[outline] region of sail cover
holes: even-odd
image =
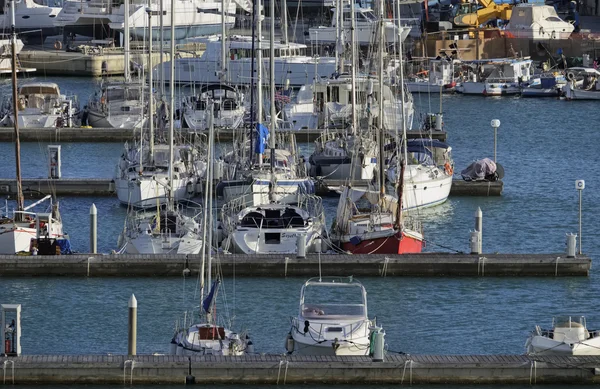
[[[210,313],[210,308],[211,306],[216,293],[217,288],[220,283],[220,279],[217,279],[213,284],[209,293],[204,300],[202,304],[203,309],[206,313]]]

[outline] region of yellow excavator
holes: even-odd
[[[495,19],[510,20],[513,4],[497,4],[492,0],[477,0],[475,3],[468,0],[464,0],[459,5],[459,7],[452,21],[455,27],[477,27],[485,24],[489,21]]]

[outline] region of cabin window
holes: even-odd
[[[5,13],[4,10],[4,9],[6,5],[5,0],[0,0],[0,15],[3,15]]]
[[[327,101],[332,102],[339,102],[339,86],[332,86],[334,87],[327,88]]]
[[[280,244],[281,242],[281,234],[279,233],[266,233],[264,234],[265,238],[265,244]]]
[[[194,72],[194,66],[186,63],[184,63],[183,66],[183,71],[186,72]]]
[[[129,106],[122,106],[121,109],[122,112],[129,112],[131,109],[131,107]]]

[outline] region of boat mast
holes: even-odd
[[[222,0],[221,5],[221,62],[220,77],[221,81],[226,81],[226,70],[227,66],[226,65],[227,59],[226,44],[225,15],[225,7],[226,1]]]
[[[337,0],[336,5],[336,15],[335,19],[336,21],[336,50],[335,54],[336,68],[337,73],[339,74],[343,73],[343,64],[344,62],[341,56],[344,50],[344,41],[343,37],[344,33],[343,26],[343,14],[344,0]]]
[[[257,39],[256,37],[257,44],[256,59],[257,69],[256,96],[257,96],[256,107],[257,116],[256,121],[256,130],[258,131],[259,126],[262,121],[262,67],[263,63],[262,54],[262,19],[261,21],[262,13],[262,4],[261,0],[257,0],[258,4],[256,16],[257,34]],[[259,166],[261,166],[263,157],[262,154],[258,154]],[[261,133],[257,133],[257,137],[259,137]]]
[[[124,73],[125,83],[129,83],[131,79],[130,72],[130,42],[129,19],[129,0],[124,0],[124,37],[123,35],[124,43],[123,41],[124,48]]]
[[[155,13],[149,8],[147,9],[149,24],[149,51],[148,49],[149,56],[148,60],[149,66],[148,65],[149,73],[149,98],[148,102],[149,108],[149,138],[149,147],[150,161],[153,161],[154,149],[154,112],[153,89],[153,44],[152,17]],[[142,83],[142,97],[144,93],[144,83]]]
[[[378,162],[379,190],[382,199],[385,194],[384,167],[384,130],[383,126],[384,114],[384,101],[383,94],[384,90],[383,85],[383,73],[384,69],[383,64],[383,57],[384,53],[383,48],[385,44],[384,23],[384,0],[380,0],[379,7],[380,20],[379,21],[379,32],[378,55],[379,64],[378,75],[379,88],[378,89],[378,100],[379,116],[377,132],[378,136],[378,148],[379,146],[377,161]]]
[[[270,103],[271,129],[269,138],[270,156],[270,169],[271,175],[270,196],[270,200],[273,200],[274,177],[275,157],[275,137],[276,125],[275,90],[275,11],[275,0],[270,0],[270,15],[271,19],[270,32],[270,55],[269,59],[270,73]],[[284,14],[287,10],[283,10]]]
[[[207,285],[209,289],[212,287],[212,241],[213,222],[212,218],[213,188],[213,184],[214,156],[214,112],[211,108],[209,119],[210,120],[209,127],[209,145],[207,174],[206,178],[209,183],[208,186],[208,192],[204,195],[208,196],[208,209],[205,209],[206,218],[206,222],[203,228],[208,230],[208,241],[203,241],[203,245],[207,248],[208,252],[207,268],[206,270],[207,274]],[[209,315],[206,320],[210,322],[211,318]]]
[[[168,210],[174,210],[173,195],[173,175],[174,147],[173,140],[174,136],[175,102],[174,93],[175,86],[174,88],[175,62],[174,60],[175,56],[175,0],[171,0],[171,10],[170,21],[171,25],[170,34],[171,41],[170,52],[170,59],[171,57],[170,66],[171,81],[170,92],[170,109],[169,132],[169,164],[168,175],[169,181],[168,194]]]
[[[289,49],[288,44],[289,44],[288,31],[287,4],[287,0],[282,0],[282,4],[281,8],[282,12],[282,26],[283,42],[286,46],[287,49]]]
[[[352,108],[352,134],[356,136],[358,124],[357,120],[356,101],[356,60],[357,56],[356,43],[356,25],[355,4],[355,0],[350,0],[351,4],[351,45],[352,65],[351,80],[352,94],[351,98]],[[343,19],[343,12],[342,17]]]
[[[12,69],[12,93],[14,116],[13,120],[15,139],[15,155],[16,169],[17,191],[17,211],[23,211],[24,207],[24,201],[22,189],[21,164],[20,151],[20,143],[18,117],[18,101],[17,78],[17,67],[16,52],[17,40],[15,24],[15,0],[11,0],[11,21]],[[15,221],[22,221],[22,213],[15,213]]]
[[[163,62],[164,38],[163,27],[164,29],[164,22],[163,17],[165,13],[164,10],[164,0],[160,0],[159,4],[160,8],[160,16],[159,20],[160,26],[160,55],[161,53],[160,60],[160,94],[161,102],[164,97],[165,93],[165,78]]]
[[[399,70],[400,72],[400,93],[402,116],[401,114],[402,134],[402,144],[403,150],[401,155],[405,156],[400,161],[400,170],[397,182],[397,192],[398,200],[396,222],[398,229],[402,224],[402,209],[403,199],[402,201],[404,182],[404,173],[406,168],[407,158],[407,135],[405,111],[405,95],[404,82],[403,59],[403,50],[402,29],[400,22],[400,2],[397,1],[398,39]]]

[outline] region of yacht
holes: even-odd
[[[54,7],[46,5],[41,1],[27,0],[15,1],[15,28],[17,33],[28,33],[26,36],[29,41],[43,39],[48,36],[52,36],[60,34],[60,30],[54,25],[57,15],[61,12],[61,7]],[[1,8],[0,19],[0,31],[10,32],[11,28],[11,22],[10,1],[5,0],[0,3]]]
[[[444,142],[430,139],[410,139],[407,144],[408,159],[404,171],[403,181],[402,210],[406,211],[434,206],[446,202],[452,186],[454,164],[451,155],[452,148]],[[404,155],[401,151],[394,151],[390,160],[389,166],[386,172],[388,181],[393,184],[397,184],[399,168],[396,164],[398,154]]]
[[[244,94],[231,85],[223,84],[215,84],[203,86],[197,95],[187,97],[182,100],[182,128],[194,131],[201,131],[208,130],[209,125],[208,120],[209,114],[209,110],[213,110],[213,124],[216,129],[226,128],[232,130],[239,128],[244,122],[246,111],[244,98]]]
[[[106,0],[92,0],[83,2],[78,0],[65,0],[62,9],[55,19],[55,25],[64,29],[65,32],[102,39],[116,36],[115,32],[123,33],[125,26],[125,11],[126,5],[121,2],[113,2]],[[175,29],[175,39],[178,40],[212,34],[221,30],[221,12],[222,2],[199,0],[172,0],[176,2],[177,15]],[[165,29],[169,29],[171,25],[171,0],[130,0],[129,8],[129,17],[128,24],[131,37],[141,40],[147,35],[148,18],[147,9],[160,9],[161,3],[164,11],[162,24]],[[152,34],[155,42],[160,39],[160,14],[156,13],[152,16]],[[226,25],[230,27],[234,26],[236,6],[235,2],[230,2],[226,10]],[[163,39],[170,40],[170,33],[164,32]]]
[[[143,114],[147,105],[144,101],[149,97],[149,91],[147,87],[140,82],[108,82],[102,81],[100,88],[100,93],[96,92],[88,102],[89,112],[88,121],[90,126],[102,128],[113,128],[140,129],[144,127],[147,115]]]
[[[376,37],[379,23],[379,19],[370,8],[354,6],[355,18],[355,26],[356,42],[360,45],[366,45],[373,44],[375,40],[379,40],[379,36]],[[327,43],[336,43],[337,39],[336,35],[338,30],[336,22],[338,19],[338,8],[331,8],[331,22],[330,26],[323,26],[311,27],[308,31],[310,40],[312,44]],[[387,20],[384,24],[385,31],[384,33],[385,39],[388,44],[398,41],[399,35],[404,42],[412,28],[408,26],[398,27],[392,20]],[[343,41],[350,42],[351,22],[351,6],[345,5],[343,14],[344,20]]]
[[[275,72],[274,83],[279,86],[300,86],[322,77],[327,77],[334,73],[336,64],[334,57],[311,57],[306,55],[307,45],[295,43],[275,43]],[[214,36],[195,40],[206,44],[206,48],[203,54],[198,58],[175,58],[175,77],[171,77],[170,60],[158,65],[153,69],[157,77],[164,70],[165,82],[180,84],[219,84],[225,76],[215,69],[222,69],[221,62],[222,44],[220,36]],[[226,38],[225,46],[227,51],[226,78],[229,83],[235,85],[249,85],[252,81],[251,72],[253,59],[252,46],[252,37],[235,35]],[[268,68],[270,46],[269,42],[262,42],[263,60],[263,67]]]
[[[347,179],[358,180],[372,180],[377,167],[377,144],[368,132],[354,135],[350,134],[347,135],[338,133],[326,132],[315,141],[315,150],[309,158],[310,167],[309,172],[310,176],[315,177],[324,177],[333,180],[343,180]]]
[[[558,15],[555,8],[550,5],[521,3],[513,7],[509,22],[505,28],[505,34],[510,37],[519,38],[524,38],[532,40],[564,39],[568,39],[574,30],[574,25],[561,19]]]
[[[308,253],[320,250],[320,245],[316,242],[325,236],[325,218],[322,203],[319,197],[311,195],[297,195],[297,205],[284,204],[273,202],[269,202],[254,206],[247,206],[246,202],[241,199],[233,200],[223,206],[221,227],[224,237],[221,247],[228,252],[251,254],[293,254],[298,252],[298,244],[302,245]]]
[[[457,86],[456,91],[463,94],[470,94],[488,96],[515,95],[520,94],[523,83],[528,82],[532,75],[532,60],[528,59],[488,59],[463,62],[468,68],[468,72]]]
[[[371,336],[375,326],[375,321],[368,318],[367,303],[367,294],[363,285],[351,277],[321,277],[309,279],[302,285],[298,315],[291,318],[291,327],[286,344],[288,354],[304,355],[355,356],[367,356],[372,352],[371,345]]]
[[[78,106],[76,97],[68,97],[62,94],[57,84],[49,82],[30,82],[20,86],[18,91],[19,125],[20,128],[55,128],[72,127],[76,125],[75,120],[78,113]],[[11,102],[8,102],[3,105],[5,109],[0,115],[5,118],[2,123],[6,126],[13,126],[13,110]]]
[[[534,355],[552,355],[575,356],[596,356],[600,355],[600,330],[588,330],[585,317],[583,316],[561,316],[553,318],[552,329],[542,329],[540,326],[536,325],[526,343],[526,353]]]

